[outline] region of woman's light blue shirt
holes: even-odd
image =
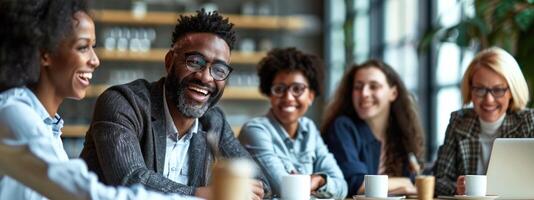
[[[50,117],[44,107],[32,91],[25,87],[8,89],[0,94],[0,200],[15,199],[35,200],[46,199],[38,193],[13,179],[11,175],[30,181],[44,191],[53,191],[56,197],[70,197],[67,199],[88,199],[105,200],[128,199],[197,199],[174,194],[163,194],[147,191],[138,184],[129,188],[121,187],[107,187],[99,183],[96,175],[88,171],[86,164],[80,159],[69,160],[60,139],[63,121],[59,115]],[[47,171],[38,171],[43,168]],[[43,160],[46,166],[42,166]]]
[[[300,118],[298,122],[299,126],[297,131],[297,135],[294,140],[290,138],[285,130],[277,120],[273,117],[272,113],[268,113],[266,116],[255,118],[246,123],[241,130],[239,140],[261,166],[270,183],[274,195],[280,195],[282,178],[284,176],[292,173],[305,174],[319,174],[325,177],[326,183],[323,187],[319,188],[317,196],[331,198],[344,198],[347,193],[347,186],[342,173],[333,156],[328,150],[320,136],[320,134],[313,121],[305,117]]]

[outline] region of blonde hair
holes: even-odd
[[[461,85],[461,90],[464,106],[468,105],[471,101],[471,86],[474,73],[481,67],[489,68],[504,78],[507,83],[512,96],[510,105],[508,109],[515,112],[522,110],[525,108],[529,100],[529,90],[525,79],[516,60],[509,53],[502,49],[497,47],[492,47],[482,51],[476,55],[469,65],[463,77]]]

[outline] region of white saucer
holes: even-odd
[[[375,197],[367,197],[364,195],[354,195],[353,198],[353,200],[398,200],[403,199],[406,197],[404,196],[393,196],[385,198]]]
[[[497,198],[500,196],[495,195],[479,196],[472,196],[460,195],[456,195],[455,194],[454,199],[461,200],[492,200]]]

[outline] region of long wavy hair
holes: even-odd
[[[414,98],[406,88],[403,82],[393,68],[386,64],[378,60],[370,60],[358,65],[352,65],[349,70],[345,73],[340,83],[333,100],[328,105],[325,110],[325,116],[321,128],[322,134],[328,134],[328,129],[333,123],[336,118],[343,115],[351,117],[353,119],[361,119],[357,114],[353,105],[352,95],[353,91],[354,77],[359,70],[369,68],[377,68],[385,74],[389,86],[397,88],[398,96],[391,104],[389,118],[386,131],[385,164],[385,174],[392,176],[402,176],[403,168],[404,164],[408,161],[408,153],[413,152],[419,160],[424,156],[423,129]]]

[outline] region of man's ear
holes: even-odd
[[[167,74],[170,73],[173,63],[173,54],[174,54],[173,50],[170,50],[166,53],[165,58],[165,67]]]
[[[51,61],[50,57],[51,57],[50,53],[49,53],[42,51],[41,50],[40,57],[40,65],[46,67],[50,66],[51,65]]]

